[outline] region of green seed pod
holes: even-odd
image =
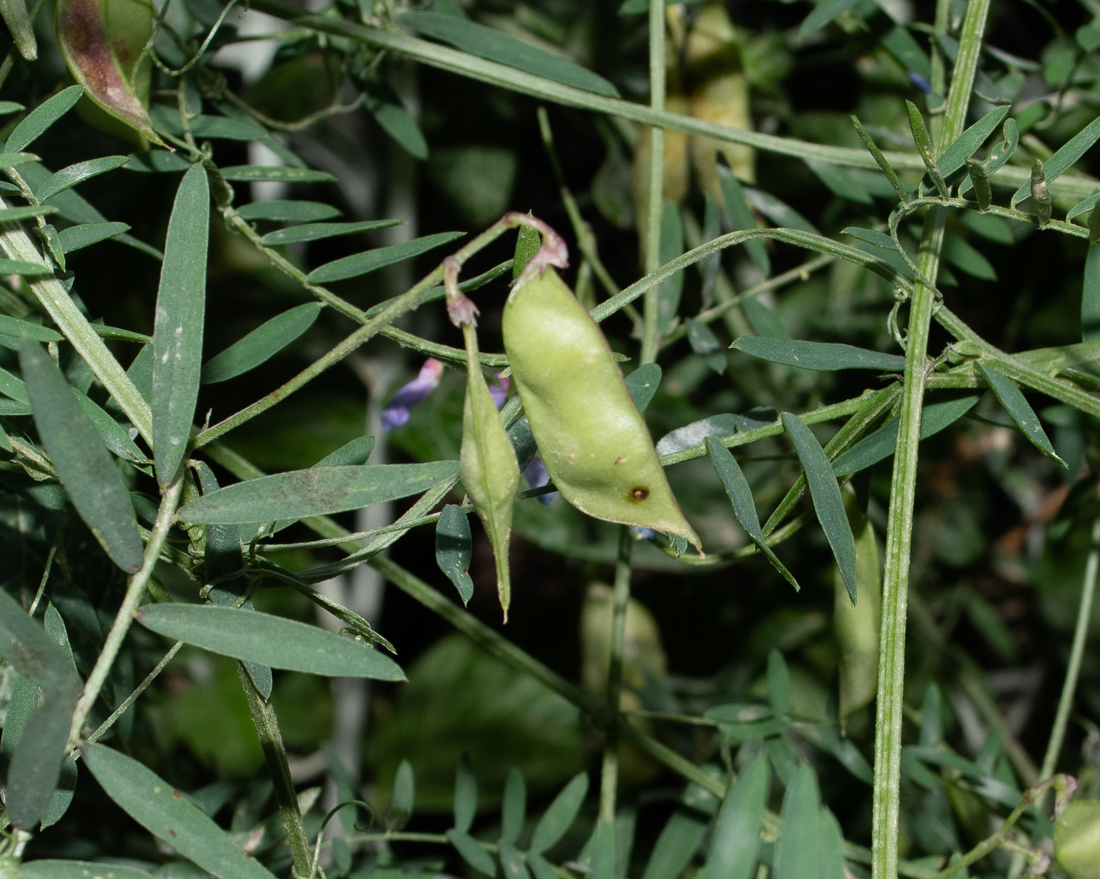
[[[1075,879],[1100,879],[1100,800],[1071,800],[1059,819],[1055,821],[1054,834],[1054,856],[1060,866]]]
[[[857,508],[854,493],[848,489],[844,494],[845,507],[856,541],[856,575],[858,602],[853,606],[839,569],[834,568],[835,596],[833,628],[839,655],[839,714],[842,719],[870,703],[876,694],[881,614],[881,581],[879,569],[879,551],[873,528]]]
[[[700,540],[680,510],[667,481],[646,426],[625,385],[621,371],[600,328],[552,268],[541,274],[533,272],[520,280],[509,297],[503,313],[503,340],[518,390],[543,459],[557,488],[573,506],[585,513],[601,520],[643,527],[682,537],[701,550]]]
[[[462,483],[474,503],[492,545],[496,562],[499,598],[506,622],[510,602],[509,545],[513,508],[520,475],[515,454],[481,370],[475,331],[472,323],[464,326],[467,352],[468,380],[463,413],[463,431],[460,457]]]

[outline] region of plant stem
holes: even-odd
[[[271,777],[282,821],[285,827],[294,865],[292,875],[298,879],[305,879],[311,875],[312,856],[301,813],[276,715],[270,701],[262,696],[256,688],[243,662],[237,661],[237,668],[242,686]]]
[[[914,284],[911,297],[904,380],[890,499],[883,592],[883,609],[877,701],[873,801],[872,876],[876,879],[894,879],[898,874],[898,844],[901,776],[900,769],[904,699],[905,633],[921,415],[926,377],[927,344],[936,297],[935,288],[919,281]],[[963,23],[939,149],[954,141],[963,132],[990,0],[969,0]],[[936,284],[947,210],[937,206],[926,215],[918,260],[917,277]]]
[[[184,642],[178,640],[173,646],[149,673],[142,682],[111,714],[85,741],[94,743],[100,739],[125,713],[133,703],[153,682],[174,657],[182,647]],[[80,751],[76,751],[73,756],[78,755]]]
[[[660,238],[663,201],[664,129],[651,126],[649,130],[650,143],[644,248],[644,271],[647,276],[660,266]],[[649,56],[650,108],[659,112],[664,110],[666,95],[665,66],[665,25],[663,0],[649,0]],[[644,364],[655,361],[659,334],[658,319],[658,287],[652,286],[645,292],[643,330],[640,362]]]
[[[891,489],[885,563],[874,769],[872,866],[874,879],[893,879],[897,874],[900,803],[900,761],[904,698],[905,629],[921,411],[923,398],[926,350],[934,296],[934,291],[919,283],[913,293],[898,436]],[[927,214],[919,262],[923,277],[935,277],[947,212],[941,208]]]
[[[184,483],[182,468],[164,492],[152,531],[144,553],[142,566],[132,578],[125,596],[94,667],[86,682],[84,689],[74,712],[67,749],[71,750],[80,740],[81,729],[105,682],[133,619],[133,615],[145,594],[146,587],[152,575],[178,506]]]
[[[1048,778],[1054,771],[1063,742],[1075,691],[1079,678],[1091,615],[1091,609],[1096,587],[1098,571],[1100,567],[1100,518],[1096,518],[1093,525],[1090,550],[1087,560],[1076,624],[1069,661],[1047,749],[1039,773],[1041,778]]]
[[[1041,798],[1051,786],[1057,783],[1064,785],[1066,778],[1059,776],[1044,779],[1026,791],[1020,803],[1005,819],[998,830],[965,855],[952,863],[935,875],[934,879],[948,879],[959,871],[987,855],[1007,839],[1009,832],[1022,816],[1026,809]]]
[[[606,728],[602,761],[599,818],[613,824],[615,819],[616,799],[618,779],[618,753],[621,718],[622,676],[627,610],[630,599],[631,583],[630,560],[633,540],[628,526],[621,526],[618,558],[616,564],[610,628],[610,660],[608,668],[607,703],[610,708],[610,718]]]

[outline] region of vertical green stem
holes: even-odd
[[[930,324],[935,304],[935,289],[919,282],[914,285],[910,308],[903,392],[891,492],[885,563],[880,663],[877,700],[873,810],[872,870],[874,879],[896,879],[898,872],[898,839],[900,804],[900,772],[904,695],[905,631],[921,412],[926,379],[925,368]],[[938,147],[940,151],[963,132],[990,0],[969,0],[960,36],[960,41]],[[935,207],[926,215],[918,261],[918,276],[934,284],[937,277],[947,209]]]
[[[292,874],[295,879],[306,879],[311,876],[312,856],[301,813],[276,715],[270,702],[256,688],[243,663],[237,662],[238,672],[271,777],[282,820],[285,827],[294,865]]]
[[[620,530],[619,550],[616,565],[612,610],[610,641],[610,658],[607,688],[607,701],[612,713],[610,722],[606,730],[601,774],[600,819],[614,823],[618,772],[618,753],[623,662],[627,608],[630,600],[630,560],[633,541],[629,528],[623,525]]]
[[[663,198],[664,130],[653,125],[650,130],[649,180],[646,212],[645,257],[644,270],[647,275],[654,272],[660,264],[660,232]],[[663,112],[666,98],[665,63],[665,5],[663,0],[650,0],[649,17],[649,45],[650,107]],[[658,287],[653,287],[645,293],[643,335],[641,353],[641,363],[653,362],[656,357],[658,342]]]
[[[1041,779],[1049,778],[1053,774],[1064,738],[1075,689],[1079,678],[1097,580],[1098,570],[1100,566],[1100,517],[1093,524],[1090,551],[1087,560],[1075,631],[1067,670],[1047,749],[1039,774]]]
[[[150,537],[145,550],[142,567],[132,578],[123,601],[95,665],[87,680],[82,694],[75,709],[67,748],[72,749],[79,741],[82,727],[104,684],[115,660],[154,570],[178,506],[184,483],[182,471],[169,485],[164,493]]]
[[[897,876],[901,741],[903,717],[905,626],[920,423],[928,333],[935,292],[919,283],[913,292],[897,445],[892,480],[886,550],[876,726],[873,820],[873,879],[893,879]],[[941,208],[931,211],[926,217],[919,261],[920,276],[935,278],[947,211]]]

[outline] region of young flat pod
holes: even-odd
[[[681,537],[700,549],[699,538],[685,518],[673,496],[644,421],[628,391],[618,365],[601,330],[552,267],[541,272],[528,270],[513,289],[503,312],[503,338],[516,385],[541,454],[556,487],[574,507],[598,519],[648,528]]]

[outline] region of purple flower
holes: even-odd
[[[498,373],[493,383],[489,385],[490,394],[494,402],[498,409],[505,403],[508,393],[510,385],[510,379],[501,373]]]
[[[438,386],[443,370],[443,364],[434,358],[428,358],[425,362],[416,378],[399,389],[380,414],[383,430],[387,432],[403,425],[408,421],[411,409],[421,403]]]
[[[642,540],[655,541],[657,536],[656,531],[645,527],[632,525],[630,529],[632,536],[637,540]]]
[[[550,481],[549,473],[541,457],[536,455],[524,470],[523,475],[531,488],[539,488],[547,485]],[[552,502],[554,492],[536,496],[541,503],[548,505]]]
[[[932,90],[931,86],[927,79],[919,73],[913,70],[908,70],[907,75],[912,84],[925,94],[930,94]]]

